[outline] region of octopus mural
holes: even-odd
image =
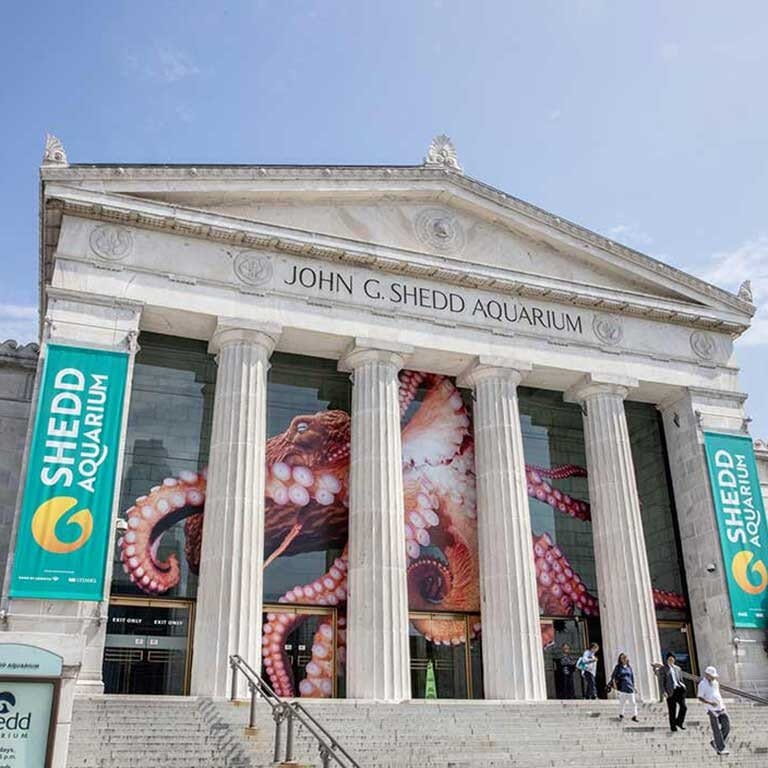
[[[335,666],[343,669],[346,638],[344,608],[347,597],[347,548],[350,439],[350,417],[345,411],[332,410],[294,417],[287,429],[266,442],[265,569],[281,556],[334,549],[342,551],[312,582],[295,586],[279,598],[280,603],[338,607],[336,654],[333,658],[333,626],[324,617],[316,629],[303,679],[296,681],[284,650],[286,639],[307,616],[294,612],[269,612],[263,627],[263,665],[273,687],[280,696],[328,697],[332,695]],[[447,377],[405,370],[400,377],[399,399],[402,422],[402,453],[405,518],[403,522],[410,611],[480,613],[474,452],[470,418],[460,392]],[[175,553],[162,560],[157,551],[164,532],[184,519],[185,523],[185,554],[190,570],[198,572],[207,474],[184,471],[150,490],[125,512],[129,529],[118,543],[121,562],[132,583],[148,594],[162,594],[173,588],[180,579],[180,561]],[[598,603],[547,532],[532,538],[541,615],[561,617],[598,614]],[[573,518],[590,520],[590,505],[555,488],[554,481],[587,474],[582,467],[570,465],[553,468],[526,466],[528,495]],[[434,644],[460,644],[468,641],[464,620],[412,619],[413,627]],[[682,596],[654,589],[657,607],[684,608]],[[553,642],[551,625],[542,625],[542,643]],[[482,632],[479,621],[471,625],[471,637]]]

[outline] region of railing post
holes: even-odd
[[[281,707],[279,710],[273,710],[273,717],[275,721],[274,758],[273,762],[277,765],[280,761],[280,748],[282,724],[284,713]]]
[[[325,746],[321,744],[319,748],[319,751],[322,762],[322,768],[329,768],[330,764],[330,752]]]
[[[231,680],[230,701],[235,701],[237,696],[237,666],[234,657],[230,657],[230,665],[232,677]]]
[[[257,686],[253,682],[249,680],[248,685],[249,691],[251,696],[249,716],[249,728],[255,728],[256,720],[256,710]]]
[[[294,726],[293,709],[287,704],[287,730],[286,739],[285,762],[289,763],[293,761],[293,748]]]

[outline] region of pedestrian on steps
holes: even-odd
[[[600,646],[596,643],[592,643],[584,652],[577,663],[577,667],[581,672],[583,681],[584,699],[597,699],[597,688],[596,684],[597,664],[597,653]]]
[[[660,670],[660,675],[662,691],[667,703],[670,728],[672,732],[685,729],[684,723],[687,711],[686,700],[686,690],[681,668],[676,665],[676,656],[672,653],[668,653],[664,664]]]
[[[698,697],[706,706],[714,739],[709,744],[714,748],[718,755],[728,755],[727,742],[730,730],[730,721],[720,693],[717,669],[713,666],[708,666],[704,671],[704,676],[699,682],[697,694]]]
[[[562,699],[573,699],[576,697],[575,692],[574,679],[577,662],[577,658],[571,653],[571,649],[569,643],[563,643],[561,656],[556,661],[557,680],[559,681],[559,690],[558,697]]]
[[[632,721],[638,722],[638,710],[635,685],[633,672],[627,654],[621,653],[618,658],[617,663],[611,675],[610,684],[616,688],[620,705],[620,709],[619,720],[623,720],[626,708],[628,704],[632,707],[633,711]]]

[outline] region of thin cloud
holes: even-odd
[[[612,239],[632,247],[646,248],[653,243],[653,238],[647,233],[635,224],[629,223],[620,223],[608,229],[606,234]]]
[[[0,304],[0,343],[11,338],[20,343],[25,343],[38,340],[38,309],[36,305]]]
[[[750,280],[756,312],[752,320],[751,328],[738,342],[744,346],[753,346],[768,345],[768,235],[764,234],[749,240],[732,250],[717,253],[712,257],[710,265],[700,274],[703,279],[734,292],[738,290],[743,281]]]
[[[132,74],[138,74],[152,81],[170,84],[198,75],[200,70],[188,54],[178,49],[168,46],[155,46],[139,51],[133,51],[126,56],[125,62],[127,70]]]

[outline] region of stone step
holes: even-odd
[[[649,768],[658,765],[697,768],[716,757],[718,767],[765,768],[768,764],[768,709],[736,703],[730,707],[733,724],[732,756],[717,758],[709,747],[708,722],[693,702],[688,730],[673,734],[667,728],[666,707],[656,703],[642,706],[640,724],[617,720],[615,702],[553,702],[515,705],[508,702],[409,702],[398,705],[345,701],[301,701],[310,713],[326,726],[364,768],[548,768],[583,768],[587,766]],[[265,768],[271,764],[274,730],[270,708],[263,702],[257,702],[257,728],[246,735],[249,704],[191,698],[159,699],[105,696],[76,700],[69,768]],[[316,742],[299,723],[295,732],[295,755],[302,765],[320,765]]]

